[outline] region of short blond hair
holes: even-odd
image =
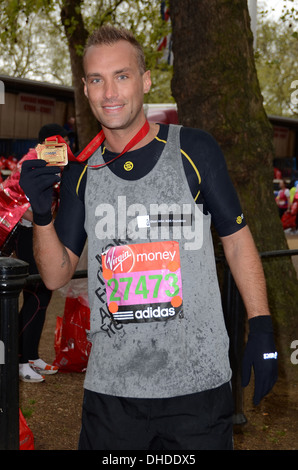
[[[84,58],[87,50],[92,46],[108,45],[112,45],[122,40],[129,42],[136,50],[137,58],[141,74],[144,74],[146,71],[146,66],[145,57],[143,49],[141,45],[130,31],[124,28],[117,28],[113,26],[109,25],[104,25],[98,29],[93,32],[89,37],[85,46],[83,58]]]

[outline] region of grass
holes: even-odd
[[[21,410],[23,415],[25,419],[30,418],[35,410],[33,405],[35,404],[36,400],[32,399],[28,401],[28,405],[26,407],[22,407]]]

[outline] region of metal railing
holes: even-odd
[[[19,450],[19,375],[18,352],[18,327],[19,297],[26,282],[30,282],[40,279],[39,275],[28,275],[28,263],[13,258],[5,257],[0,257],[0,450]],[[222,298],[225,320],[230,340],[230,358],[232,373],[232,385],[235,409],[234,416],[234,424],[244,424],[246,419],[243,409],[243,391],[241,385],[241,364],[244,345],[245,323],[245,310],[238,290],[227,264],[225,262]],[[292,256],[298,255],[298,250],[281,250],[279,251],[265,252],[260,254],[261,258]],[[73,279],[87,278],[87,270],[75,272]]]

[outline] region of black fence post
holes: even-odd
[[[1,257],[0,260],[0,450],[19,450],[19,381],[18,348],[18,316],[19,308],[18,304],[19,296],[28,275],[28,264],[22,261],[12,258]]]
[[[244,348],[245,332],[245,307],[230,270],[227,264],[225,264],[224,282],[222,300],[223,298],[223,309],[225,318],[226,326],[230,341],[229,355],[232,372],[232,381],[231,379],[234,402],[234,425],[240,425],[245,424],[247,420],[243,411],[243,390],[241,384],[242,361]]]

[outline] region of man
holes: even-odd
[[[106,26],[95,32],[90,38],[84,54],[84,90],[94,114],[102,126],[103,135],[97,137],[77,159],[82,160],[91,153],[86,165],[72,164],[63,174],[60,209],[54,226],[50,217],[48,200],[56,171],[46,167],[34,168],[34,162],[23,168],[22,183],[34,207],[35,255],[42,277],[49,288],[55,289],[69,281],[74,272],[87,235],[89,256],[88,273],[89,288],[91,353],[86,374],[80,449],[232,449],[232,416],[233,410],[230,383],[231,373],[228,358],[228,339],[223,319],[210,230],[211,214],[222,241],[226,256],[246,306],[251,329],[245,357],[245,385],[249,382],[250,370],[253,363],[256,375],[255,404],[271,389],[276,379],[276,360],[263,360],[263,353],[274,354],[275,350],[263,272],[256,249],[228,175],[223,157],[216,143],[209,134],[199,130],[147,123],[143,108],[143,95],[149,91],[151,83],[150,72],[146,70],[142,48],[128,32]],[[40,174],[45,180],[39,191],[35,188],[41,180]],[[102,145],[94,152],[94,144],[103,139]]]

